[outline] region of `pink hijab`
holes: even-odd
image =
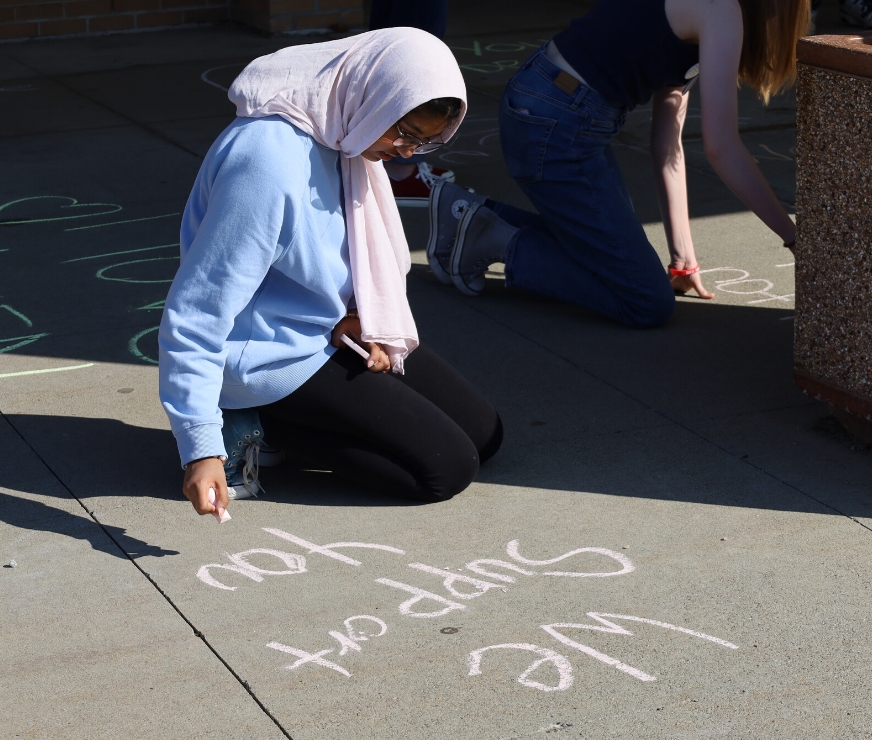
[[[390,183],[382,162],[369,162],[360,155],[406,114],[423,103],[438,97],[456,97],[463,102],[461,114],[442,135],[445,142],[454,134],[466,111],[466,88],[458,66],[449,48],[433,35],[413,28],[390,28],[325,43],[290,47],[252,61],[233,82],[228,94],[240,117],[281,116],[315,139],[319,144],[341,152],[347,230],[353,286],[364,340],[385,345],[395,373],[402,373],[404,359],[418,344],[417,330],[406,295],[406,277],[412,262]]]

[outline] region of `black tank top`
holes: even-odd
[[[699,60],[699,45],[680,40],[671,29],[665,13],[665,0],[601,0],[583,17],[572,21],[569,28],[554,37],[555,44],[565,59],[604,99],[631,107],[647,102],[653,93],[667,87],[684,86],[687,82],[685,75]]]

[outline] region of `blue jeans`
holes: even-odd
[[[635,214],[628,191],[610,144],[623,124],[627,109],[603,100],[592,88],[582,84],[570,95],[552,83],[560,71],[540,50],[521,67],[505,88],[500,107],[501,143],[508,170],[540,213],[536,214],[489,200],[487,206],[519,231],[508,247],[506,262],[506,284],[578,305],[637,329],[663,325],[674,311],[675,296],[663,266]]]

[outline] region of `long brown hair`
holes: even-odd
[[[811,21],[810,0],[739,0],[743,14],[744,38],[739,70],[739,81],[752,87],[767,104],[770,96],[793,82],[796,72],[796,41],[808,32]]]

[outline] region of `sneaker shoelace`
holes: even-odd
[[[430,190],[441,179],[437,175],[433,174],[431,166],[425,162],[421,162],[417,164],[418,171],[416,175],[415,174],[416,179],[420,179]]]
[[[245,462],[242,473],[243,481],[243,485],[252,495],[256,497],[255,488],[254,484],[260,487],[261,491],[266,492],[259,480],[259,454],[260,448],[257,443],[251,443],[247,445],[245,453]]]

